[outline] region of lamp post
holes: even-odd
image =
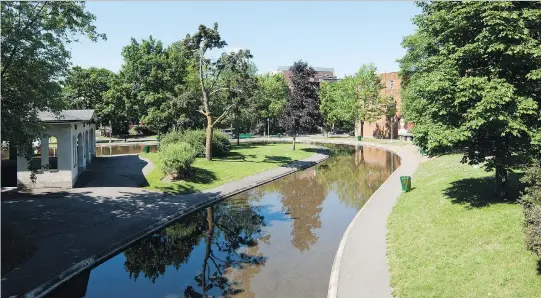
[[[390,106],[392,113],[393,111],[391,118],[391,126],[390,128],[391,132],[390,137],[391,135],[391,143],[393,140],[394,122],[394,120],[396,113],[396,102]]]
[[[271,119],[267,118],[267,125],[268,123],[267,132],[267,138],[270,138],[270,120]]]

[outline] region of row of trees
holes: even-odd
[[[217,23],[212,27],[200,26],[197,32],[167,47],[151,36],[139,42],[134,39],[122,51],[124,62],[118,74],[105,69],[74,67],[68,75],[64,86],[63,93],[66,104],[73,108],[82,109],[96,109],[102,124],[111,124],[115,133],[127,133],[129,123],[142,123],[154,133],[162,134],[175,129],[189,129],[206,127],[207,136],[206,155],[208,159],[212,158],[211,144],[213,129],[218,125],[234,125],[238,131],[242,129],[254,129],[254,125],[261,119],[276,119],[281,115],[283,105],[287,96],[287,85],[282,75],[256,75],[257,70],[249,50],[222,53],[217,59],[206,58],[209,51],[223,48],[228,44],[220,37]]]
[[[364,66],[355,74],[334,85],[323,83],[320,97],[319,85],[313,79],[316,71],[305,62],[299,61],[291,67],[290,87],[282,75],[258,75],[249,50],[224,52],[216,59],[207,58],[209,52],[224,49],[228,43],[220,36],[217,23],[210,27],[200,25],[197,31],[168,46],[151,36],[140,41],[133,39],[122,49],[123,63],[118,73],[100,68],[69,67],[70,54],[65,45],[77,41],[76,37],[85,35],[92,40],[105,39],[105,35],[97,32],[93,24],[95,16],[86,11],[84,2],[6,2],[2,7],[2,139],[18,150],[21,155],[31,156],[30,143],[44,130],[37,118],[37,112],[47,110],[55,112],[64,109],[96,109],[100,124],[111,125],[115,134],[126,134],[130,123],[143,123],[152,132],[162,134],[175,129],[206,128],[206,159],[212,159],[211,145],[213,129],[218,126],[235,126],[237,130],[264,131],[266,122],[273,122],[273,133],[278,128],[294,137],[300,132],[313,132],[326,122],[327,126],[342,123],[361,123],[376,119],[390,110],[381,108],[387,100],[380,97],[379,90],[383,87],[373,65]]]
[[[1,5],[2,23],[1,62],[2,98],[2,139],[22,155],[29,157],[33,154],[29,144],[44,131],[37,117],[38,111],[59,111],[66,108],[81,109],[95,109],[102,124],[111,125],[116,133],[127,133],[129,123],[145,123],[151,131],[160,134],[175,128],[185,129],[206,127],[210,141],[213,127],[217,125],[236,125],[238,129],[262,129],[261,119],[270,119],[275,122],[281,114],[289,89],[282,75],[258,75],[249,50],[222,53],[217,59],[208,59],[208,51],[223,49],[227,44],[220,36],[217,23],[212,27],[200,26],[197,32],[167,47],[152,37],[139,41],[134,39],[121,50],[124,61],[118,74],[106,69],[70,67],[70,54],[66,46],[83,35],[94,41],[106,38],[105,34],[99,33],[94,25],[95,16],[86,10],[84,2],[6,2]]]

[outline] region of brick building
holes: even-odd
[[[395,99],[397,110],[393,123],[393,139],[398,138],[398,134],[399,130],[404,131],[404,130],[408,131],[413,127],[413,123],[408,123],[403,119],[402,110],[402,104],[400,94],[400,88],[401,80],[397,72],[390,72],[388,73],[380,73],[381,80],[384,87],[381,91],[381,95],[390,95]],[[365,122],[363,126],[363,137],[387,138],[391,138],[391,125],[383,115],[380,119],[372,123]],[[360,128],[357,124],[355,134],[360,135]]]

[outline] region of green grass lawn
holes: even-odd
[[[514,201],[498,200],[494,195],[493,173],[487,173],[483,169],[461,164],[459,155],[448,155],[422,163],[412,179],[412,191],[401,196],[388,220],[388,256],[391,274],[391,282],[395,297],[541,297],[541,279],[537,267],[538,258],[526,250],[522,228],[523,216],[521,206]],[[518,197],[518,178],[514,174],[511,185],[510,197]]]
[[[146,178],[149,184],[148,188],[173,193],[177,193],[181,194],[199,191],[215,187],[225,183],[237,180],[273,168],[277,167],[296,160],[302,160],[314,154],[314,147],[309,145],[301,144],[296,144],[297,150],[292,151],[292,144],[269,144],[265,145],[255,144],[242,144],[238,146],[233,146],[227,157],[216,157],[210,162],[203,158],[197,158],[193,165],[194,169],[193,175],[185,180],[170,182],[164,182],[160,181],[165,177],[160,168],[159,161],[159,153],[142,153],[141,156],[149,159],[157,166]]]

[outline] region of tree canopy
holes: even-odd
[[[415,33],[405,38],[403,44],[408,53],[399,61],[403,84],[404,113],[407,119],[415,123],[414,131],[416,143],[434,155],[456,147],[465,149],[463,161],[472,164],[483,163],[487,170],[495,169],[501,196],[506,195],[502,190],[507,180],[507,171],[512,163],[514,154],[527,154],[534,150],[539,150],[532,141],[540,135],[541,72],[541,4],[536,2],[431,2],[418,4],[423,12],[413,20],[417,28]]]
[[[42,128],[37,118],[38,111],[58,111],[65,107],[61,94],[61,81],[66,75],[70,65],[70,54],[65,45],[77,41],[80,36],[86,36],[93,41],[100,39],[105,39],[105,35],[98,33],[94,24],[95,16],[85,10],[85,2],[53,2],[2,2],[1,9],[1,81],[2,113],[1,128],[2,140],[9,142],[10,147],[18,149],[20,155],[28,156],[32,154],[30,146],[32,140],[40,136]]]
[[[295,149],[295,139],[298,133],[309,131],[321,123],[321,116],[319,112],[318,101],[318,95],[317,86],[314,80],[315,70],[304,61],[299,61],[294,63],[290,70],[291,72],[291,80],[290,93],[285,104],[281,120],[282,125],[286,130],[287,133],[293,137],[293,149]]]

